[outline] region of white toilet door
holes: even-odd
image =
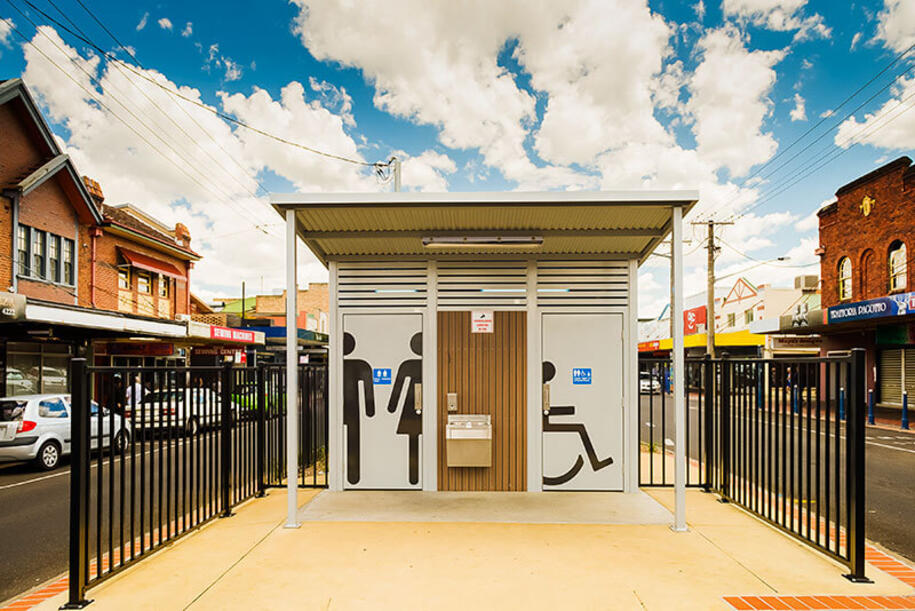
[[[623,490],[623,455],[622,438],[623,416],[623,320],[622,314],[582,314],[550,313],[542,316],[542,383],[548,386],[550,413],[543,415],[543,490]]]

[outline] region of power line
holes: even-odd
[[[27,4],[57,26],[91,47],[109,60],[119,63],[142,79],[176,97],[205,110],[229,122],[281,143],[298,148],[323,157],[366,167],[387,167],[391,162],[368,162],[331,153],[281,137],[263,130],[207,105],[166,86],[138,71],[132,66],[99,46],[91,40],[76,32],[35,5],[29,0],[22,0]]]
[[[65,70],[29,39],[15,26],[11,25],[12,29],[28,44],[37,51],[50,63],[72,81],[91,98],[135,134],[155,152],[171,163],[182,173],[202,188],[228,203],[238,211],[240,215],[252,221],[244,207],[239,208],[230,195],[216,191],[203,183],[155,145],[148,139],[119,115],[93,92],[88,89]],[[194,164],[179,152],[156,131],[151,128],[116,96],[110,95],[113,99],[144,127],[189,166],[193,168]],[[7,0],[10,5],[35,27],[37,32],[52,43],[57,50],[66,55],[62,49],[49,37],[39,30],[37,24],[11,2]],[[71,58],[71,62],[80,70],[89,77],[92,82],[101,87],[101,83],[90,73]]]
[[[765,169],[790,150],[801,141],[827,121],[834,117],[836,112],[857,96],[907,55],[915,48],[915,43],[899,54],[865,83],[848,96],[828,114],[822,117],[816,124],[809,128],[800,136],[790,143],[787,147],[780,151],[772,158],[760,166],[744,179],[744,184],[761,173]],[[898,74],[867,100],[849,113],[816,139],[768,174],[764,178],[770,177],[832,131],[846,119],[855,113],[898,80],[915,66],[913,65]],[[705,218],[710,218],[712,214],[726,205],[722,203],[707,212]]]

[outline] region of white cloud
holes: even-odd
[[[171,30],[173,29],[173,25],[170,19],[164,17],[156,21],[161,29]]]
[[[898,52],[904,51],[915,43],[915,3],[910,0],[884,0],[884,8],[878,14],[877,38],[883,41],[885,46]]]
[[[692,7],[696,15],[698,21],[703,22],[706,12],[706,8],[703,0],[698,0]]]
[[[447,155],[429,149],[418,156],[412,157],[401,151],[393,152],[402,162],[402,187],[406,190],[437,192],[443,192],[448,190],[448,184],[446,176],[455,173],[457,168],[453,160]]]
[[[181,36],[186,38],[191,36],[193,33],[193,26],[192,22],[187,22],[185,28],[181,31]]]
[[[142,31],[146,27],[149,15],[149,12],[145,12],[138,23],[136,27],[136,31]]]
[[[344,87],[338,87],[330,83],[323,81],[319,81],[312,76],[309,79],[309,85],[312,90],[320,94],[324,105],[331,109],[343,118],[345,124],[350,127],[355,126],[355,120],[352,112],[353,100]]]
[[[853,37],[850,46],[850,50],[854,51],[856,47],[862,36],[862,32],[856,32]]]
[[[806,121],[807,119],[805,104],[805,99],[798,93],[794,93],[794,101],[795,105],[789,114],[792,122],[799,121]]]
[[[694,122],[693,129],[702,158],[718,166],[728,168],[733,176],[744,175],[755,165],[768,159],[776,150],[777,144],[772,134],[763,132],[763,122],[772,109],[768,96],[776,80],[776,71],[772,68],[784,58],[784,51],[751,51],[747,49],[738,30],[731,25],[707,31],[697,46],[701,62],[690,79],[689,88],[692,95],[687,105]]]
[[[860,122],[854,117],[845,120],[839,127],[834,140],[835,144],[843,148],[847,148],[857,143],[863,143],[890,150],[901,150],[915,148],[915,113],[911,112],[915,90],[915,76],[897,82],[892,89],[893,93],[890,99],[874,112],[866,114]]]
[[[225,71],[224,80],[227,82],[235,81],[240,79],[242,75],[242,68],[235,62],[228,58],[221,58],[225,67]]]
[[[775,31],[795,31],[795,40],[802,40],[815,37],[828,38],[832,30],[826,26],[821,15],[815,13],[809,16],[805,14],[806,0],[722,0],[722,10],[725,17],[735,18],[742,23],[749,23],[753,25]]]
[[[194,269],[194,291],[206,295],[236,290],[237,280],[263,281],[266,287],[282,286],[283,252],[278,216],[257,193],[256,172],[270,171],[290,180],[298,189],[314,191],[366,191],[380,188],[367,169],[322,158],[239,128],[234,129],[210,112],[177,100],[155,85],[123,72],[95,56],[85,57],[64,43],[51,27],[41,28],[63,51],[37,33],[32,42],[110,108],[113,114],[97,103],[29,45],[24,48],[24,78],[52,120],[64,126],[69,136],[61,144],[80,172],[99,180],[109,203],[132,202],[170,226],[179,221],[189,226],[193,237],[192,247],[204,256]],[[356,159],[362,159],[354,140],[343,131],[343,120],[316,100],[304,101],[304,86],[294,81],[282,89],[281,99],[274,101],[265,91],[255,90],[250,96],[221,94],[225,111],[292,140],[311,143]],[[180,86],[154,70],[140,72],[164,86],[202,103],[199,90]],[[304,254],[300,271],[304,280],[321,280],[326,274],[310,255]],[[98,88],[70,62],[78,63],[101,82]],[[127,115],[121,102],[146,122],[147,127]],[[123,116],[141,135],[129,130],[113,113]]]
[[[227,82],[237,81],[243,76],[243,71],[240,65],[230,58],[220,54],[218,43],[213,43],[208,47],[203,69],[209,73],[213,68],[225,70],[223,80]],[[200,51],[203,47],[199,43],[195,43]]]

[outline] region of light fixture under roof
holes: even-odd
[[[475,249],[482,248],[491,249],[495,248],[518,249],[539,248],[543,243],[543,236],[433,236],[422,238],[423,247],[433,249]]]

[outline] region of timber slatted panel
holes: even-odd
[[[494,312],[494,334],[470,333],[470,311],[438,312],[438,481],[440,490],[465,491],[526,491],[526,312]],[[445,426],[447,422],[447,392],[458,392],[458,413],[465,414],[479,413],[491,415],[493,424],[492,468],[447,468]]]

